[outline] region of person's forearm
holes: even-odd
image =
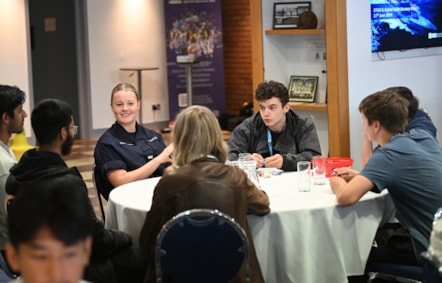
[[[131,171],[127,171],[122,169],[116,170],[108,175],[108,178],[112,185],[116,187],[124,184],[148,178],[152,175],[161,163],[158,158],[154,158],[142,166],[136,169]]]
[[[335,194],[338,205],[342,206],[346,206],[351,205],[355,203],[367,192],[374,187],[370,180],[363,176],[357,174],[351,181],[347,183],[344,178],[340,177],[336,177],[330,178],[330,185],[334,194]]]
[[[364,167],[372,155],[373,153],[373,146],[371,141],[364,137],[362,147],[361,162],[362,160],[362,167]]]

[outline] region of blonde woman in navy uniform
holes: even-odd
[[[163,172],[170,166],[171,162],[170,156],[173,150],[173,145],[166,146],[161,135],[154,131],[146,128],[137,122],[137,114],[140,108],[140,97],[137,91],[131,84],[125,83],[120,83],[112,89],[111,102],[111,107],[116,119],[115,123],[101,136],[97,143],[94,151],[95,165],[97,166],[98,174],[95,178],[100,178],[102,183],[106,186],[104,194],[105,199],[114,187],[134,181],[156,176],[162,176]]]

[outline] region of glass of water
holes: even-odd
[[[298,190],[300,192],[309,192],[311,188],[311,165],[310,161],[299,161],[297,162]]]
[[[247,174],[248,178],[259,188],[260,188],[260,184],[258,175],[256,169],[256,167],[257,161],[249,154],[241,156],[240,157],[238,161],[239,161],[239,167],[243,169]]]

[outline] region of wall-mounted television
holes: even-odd
[[[370,0],[371,8],[371,16],[372,52],[413,49],[418,48],[425,48],[442,46],[442,0]]]

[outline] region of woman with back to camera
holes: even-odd
[[[140,245],[142,249],[148,255],[148,268],[144,282],[155,282],[155,270],[154,249],[156,238],[163,224],[178,213],[189,209],[200,208],[217,209],[233,217],[246,232],[250,244],[251,282],[264,282],[257,258],[250,229],[247,223],[246,214],[266,215],[270,212],[268,196],[251,182],[243,170],[237,167],[225,165],[227,158],[227,146],[223,139],[220,127],[217,119],[208,107],[195,105],[185,109],[178,115],[172,132],[174,148],[173,161],[174,170],[164,175],[160,180],[155,189],[150,210],[147,214],[140,235]],[[230,282],[245,282],[244,272],[242,268]],[[165,282],[170,282],[165,278]]]
[[[95,166],[97,166],[95,178],[103,185],[100,189],[107,200],[109,192],[115,187],[134,181],[156,176],[161,176],[165,170],[171,169],[170,164],[171,160],[170,156],[173,150],[173,145],[166,146],[161,135],[155,131],[145,128],[137,122],[137,115],[140,108],[140,97],[137,91],[131,84],[125,83],[120,83],[113,88],[111,98],[111,109],[115,116],[116,121],[99,139],[94,150]]]

